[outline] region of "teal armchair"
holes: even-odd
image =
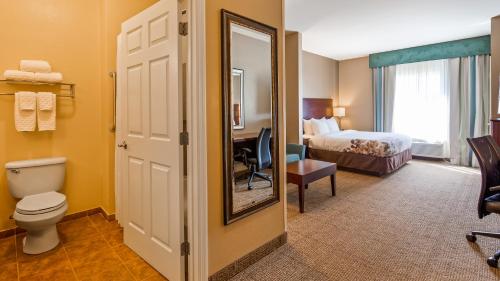
[[[287,144],[286,147],[286,153],[287,163],[297,162],[297,161],[305,159],[305,151],[306,149],[305,145],[295,144]]]

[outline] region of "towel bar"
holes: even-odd
[[[65,91],[70,93],[67,94],[56,94],[57,97],[65,97],[74,98],[75,96],[75,84],[69,83],[50,83],[34,81],[26,81],[6,80],[0,80],[0,83],[4,83],[14,85],[33,85],[37,86],[42,85],[53,86],[57,86],[61,87],[60,91]],[[15,93],[0,93],[0,96],[11,96],[15,95]]]

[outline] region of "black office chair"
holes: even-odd
[[[272,177],[262,172],[261,171],[270,167],[272,163],[271,156],[270,146],[271,132],[271,128],[262,128],[257,139],[256,148],[256,157],[254,158],[245,157],[249,166],[250,172],[250,176],[248,182],[248,190],[252,190],[252,182],[255,176],[268,181],[272,184]],[[253,152],[248,148],[242,148],[242,151],[247,155]]]
[[[484,137],[472,138],[468,138],[467,140],[478,160],[481,169],[482,181],[481,190],[478,203],[478,215],[480,219],[492,213],[500,214],[500,148],[491,136],[482,136]],[[476,242],[476,236],[482,236],[500,239],[500,233],[485,232],[479,231],[473,231],[465,236],[469,242]],[[492,267],[497,267],[500,256],[500,251],[497,251],[494,255],[487,260],[488,265]]]

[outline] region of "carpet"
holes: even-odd
[[[237,212],[248,208],[254,205],[273,197],[274,191],[270,182],[254,176],[252,183],[252,190],[248,190],[248,177],[237,180],[233,186],[233,212]],[[267,169],[263,171],[266,174],[271,175],[273,170]]]
[[[384,177],[377,177],[342,171],[337,173],[337,197],[331,197],[329,178],[310,184],[305,196],[305,214],[299,214],[297,187],[291,184],[287,187],[288,209],[288,243],[234,277],[232,281],[245,280],[255,281],[266,280],[416,280],[500,280],[500,271],[489,267],[485,260],[500,247],[500,240],[479,237],[476,244],[467,242],[464,235],[471,230],[500,231],[500,216],[492,214],[481,220],[477,217],[476,205],[481,181],[479,170],[433,162],[413,160],[394,174]]]

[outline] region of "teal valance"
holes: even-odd
[[[374,68],[392,65],[401,64],[424,61],[444,59],[489,54],[491,53],[490,49],[490,35],[478,37],[446,42],[410,48],[372,54],[369,57],[369,64],[370,68]]]

